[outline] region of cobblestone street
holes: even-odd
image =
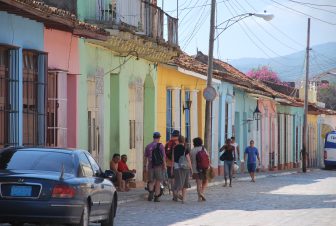
[[[195,200],[197,200],[196,191],[190,191],[187,204],[177,203],[171,201],[171,197],[167,195],[158,203],[143,201],[132,202],[120,205],[118,211],[116,221],[116,226],[159,225],[172,225],[176,226],[189,225],[195,226],[200,225],[204,226],[227,225],[242,225],[257,226],[262,225],[273,226],[277,225],[281,226],[302,225],[302,226],[313,225],[323,226],[324,225],[335,225],[336,219],[335,209],[336,205],[336,171],[329,171],[318,170],[305,174],[300,173],[285,176],[269,177],[257,180],[257,182],[253,183],[246,181],[235,181],[232,188],[219,186],[210,187],[207,194],[208,201],[200,203]]]

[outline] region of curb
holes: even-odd
[[[275,173],[271,174],[261,175],[256,175],[256,179],[263,179],[269,177],[275,177],[286,176],[301,173],[297,171],[291,171],[289,172]],[[134,202],[138,201],[143,200],[143,194],[142,194],[137,197],[127,199],[118,201],[118,205],[126,204],[127,203]],[[221,181],[216,181],[208,183],[208,187],[211,187],[223,184],[223,181],[219,180]],[[245,176],[243,177],[237,178],[237,181],[249,181],[250,179],[250,177],[249,176]],[[194,185],[190,187],[189,190],[195,190],[197,189],[196,185]],[[312,172],[312,170],[307,170],[307,172]]]

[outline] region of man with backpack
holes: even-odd
[[[167,168],[167,172],[170,188],[174,187],[173,186],[173,174],[172,176],[173,168],[173,164],[172,155],[174,148],[178,143],[178,139],[180,135],[180,133],[178,130],[174,130],[171,135],[171,139],[166,143],[165,148],[166,160]]]
[[[166,171],[166,161],[165,150],[163,145],[160,141],[161,136],[159,132],[154,132],[153,137],[153,142],[147,145],[145,151],[145,157],[147,160],[146,164],[146,168],[148,173],[149,187],[148,185],[149,191],[148,201],[152,201],[154,197],[154,202],[159,202],[160,189],[160,185],[163,180],[165,171]]]

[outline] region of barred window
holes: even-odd
[[[36,51],[24,50],[23,53],[23,145],[31,146],[32,145],[45,145],[46,122],[45,124],[46,118],[46,71],[47,59],[45,54]]]

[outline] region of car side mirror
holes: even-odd
[[[104,178],[111,179],[109,180],[113,181],[115,177],[116,176],[114,171],[110,170],[106,170],[104,173]]]

